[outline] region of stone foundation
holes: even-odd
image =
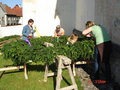
[[[110,58],[111,70],[113,81],[111,85],[109,84],[104,83],[104,79],[102,82],[102,80],[94,80],[92,79],[93,73],[93,66],[92,64],[88,64],[83,66],[80,66],[80,67],[75,70],[77,70],[77,74],[79,77],[81,82],[84,89],[85,90],[120,90],[120,47],[119,45],[113,44],[113,50]],[[104,76],[102,76],[103,80],[104,78]]]

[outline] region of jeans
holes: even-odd
[[[102,43],[98,45],[97,44],[98,53],[97,58],[98,56],[97,60],[98,64],[98,69],[96,73],[96,76],[100,76],[100,71],[103,73],[106,79],[106,81],[110,82],[111,80],[111,74],[110,61],[110,55],[112,51],[112,45],[111,41],[107,41],[107,42]]]
[[[98,51],[97,47],[95,47],[94,54],[94,72],[95,74],[98,70],[99,65],[98,64]]]
[[[31,45],[31,44],[29,40],[28,39],[24,41],[29,45],[30,47]]]

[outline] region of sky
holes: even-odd
[[[6,4],[12,8],[16,5],[18,4],[18,5],[22,7],[22,0],[0,0],[0,2],[3,2],[1,3]]]

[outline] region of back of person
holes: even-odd
[[[94,36],[96,39],[96,43],[97,45],[104,42],[110,41],[110,39],[108,33],[107,33],[105,28],[103,26],[95,25],[89,28],[93,29],[92,30],[92,32]]]
[[[73,34],[66,40],[69,42],[73,44],[78,40],[78,36],[74,34]]]
[[[90,36],[91,32],[93,34],[96,40],[96,47],[95,47],[98,52],[98,54],[95,50],[96,57],[95,62],[96,66],[94,67],[98,68],[96,71],[94,76],[96,77],[93,79],[100,80],[101,78],[101,73],[100,75],[101,71],[104,76],[107,83],[110,83],[112,81],[111,72],[110,61],[110,57],[112,49],[112,43],[109,37],[109,36],[105,30],[106,30],[104,27],[97,25],[92,21],[87,21],[86,25],[86,29],[84,30],[83,30],[82,34],[86,36],[90,35],[88,36]],[[98,63],[98,67],[97,65]]]

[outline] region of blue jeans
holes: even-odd
[[[99,65],[98,64],[98,51],[97,47],[95,47],[94,54],[94,72],[95,74],[98,70]]]

